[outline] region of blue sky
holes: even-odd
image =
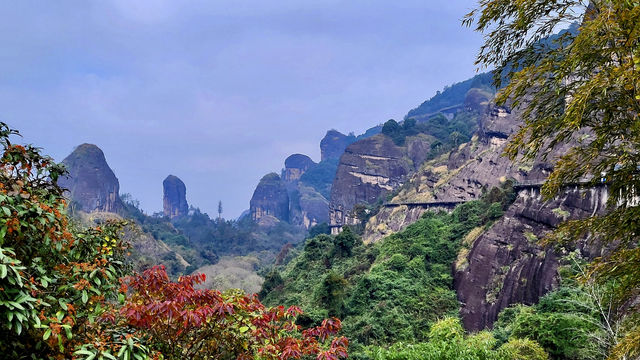
[[[287,155],[302,152],[319,161],[319,142],[328,129],[359,133],[390,118],[398,119],[446,85],[475,75],[474,59],[482,40],[480,35],[460,25],[460,19],[475,5],[475,1],[379,1],[373,0],[263,1],[168,1],[164,0],[22,1],[0,3],[0,119],[21,131],[25,142],[36,144],[60,161],[81,143],[90,142],[101,147],[120,182],[121,192],[130,192],[148,214],[162,209],[162,180],[171,173],[186,182],[188,202],[213,215],[222,199],[226,218],[236,217],[247,207],[255,185],[264,174],[280,170]]]

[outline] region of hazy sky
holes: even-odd
[[[359,133],[390,118],[401,119],[406,113],[446,85],[469,78],[476,72],[473,62],[482,38],[460,24],[460,20],[475,4],[474,0],[436,1],[369,0],[321,1],[216,0],[196,1],[132,0],[70,1],[17,1],[0,3],[0,119],[21,131],[25,142],[36,144],[60,161],[82,142],[94,143],[101,148],[120,182],[121,192],[132,193],[148,214],[162,209],[162,180],[171,173],[186,182],[188,202],[213,215],[219,199],[223,202],[225,218],[235,217],[248,207],[252,192],[262,175],[272,171],[279,172],[287,155],[301,152],[319,161],[319,142],[328,129]]]

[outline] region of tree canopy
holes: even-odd
[[[611,250],[592,264],[587,275],[603,283],[614,282],[617,305],[624,308],[638,295],[640,284],[640,212],[637,195],[640,184],[640,26],[640,2],[624,0],[594,0],[589,2],[572,0],[521,1],[517,0],[481,0],[479,8],[469,13],[464,20],[465,25],[474,26],[486,36],[477,59],[478,65],[496,68],[494,74],[497,87],[505,85],[497,96],[497,103],[521,109],[524,124],[511,141],[506,152],[511,157],[523,156],[527,158],[548,154],[556,147],[569,143],[573,146],[556,161],[554,169],[543,188],[543,194],[551,198],[569,183],[589,181],[594,185],[604,179],[609,189],[608,214],[565,223],[550,237],[549,241],[571,241],[587,237],[598,241]],[[640,328],[637,321],[629,321],[626,335],[612,351],[612,357],[637,356],[640,352]],[[573,23],[579,23],[578,31],[565,31],[550,39],[554,32]]]

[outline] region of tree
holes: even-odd
[[[508,145],[506,152],[511,158],[545,156],[558,146],[571,142],[572,148],[558,159],[542,190],[547,198],[554,197],[566,184],[588,180],[595,186],[604,176],[609,190],[609,211],[604,215],[565,223],[547,240],[557,242],[575,241],[589,236],[612,250],[591,264],[588,275],[601,282],[615,282],[615,295],[620,307],[638,294],[640,287],[640,208],[637,204],[637,193],[640,188],[640,67],[640,5],[637,1],[615,0],[594,0],[589,2],[573,0],[524,1],[514,0],[481,0],[479,8],[468,14],[462,22],[485,34],[485,43],[481,48],[476,62],[483,66],[495,66],[494,76],[497,86],[505,86],[497,96],[497,103],[521,109],[524,123]],[[640,321],[630,321],[627,334],[611,352],[612,359],[640,355]],[[560,25],[579,23],[578,31],[566,31],[551,37]]]
[[[289,359],[315,355],[317,359],[334,360],[347,357],[347,338],[334,336],[341,328],[340,320],[333,318],[324,320],[320,326],[302,330],[294,321],[303,312],[295,306],[287,308],[282,306],[267,308],[253,295],[246,295],[234,289],[223,293],[217,290],[195,288],[205,280],[205,274],[181,276],[177,282],[170,281],[163,266],[155,266],[139,274],[125,278],[122,291],[130,293],[123,306],[107,313],[101,321],[108,328],[124,328],[136,330],[134,334],[148,343],[150,348],[159,352],[167,359]]]
[[[449,138],[451,142],[454,146],[458,146],[463,140],[464,139],[464,135],[458,131],[453,131],[449,136]]]
[[[351,256],[353,247],[356,246],[360,239],[358,237],[348,226],[343,226],[342,230],[339,234],[335,236],[334,241],[334,248],[333,252],[338,256]]]
[[[96,318],[104,314],[107,304],[117,300],[119,285],[118,278],[127,271],[124,261],[127,245],[119,237],[121,224],[105,223],[93,228],[79,228],[72,225],[65,211],[66,202],[62,195],[64,191],[57,184],[57,178],[65,173],[63,167],[40,153],[40,149],[30,145],[24,146],[11,143],[10,137],[19,133],[0,122],[0,141],[4,149],[0,161],[0,290],[0,352],[8,358],[18,359],[29,353],[35,358],[71,358],[76,347],[97,337],[91,330]],[[114,331],[110,334],[113,347],[121,347],[125,332]],[[143,353],[145,348],[135,347]]]
[[[218,207],[218,217],[219,221],[221,219],[221,215],[223,211],[222,202],[223,201],[219,200]]]
[[[151,358],[180,359],[187,357],[195,359],[293,359],[315,355],[318,360],[336,360],[347,357],[348,339],[334,335],[342,328],[339,319],[326,319],[318,326],[303,330],[294,323],[301,310],[296,307],[264,307],[255,296],[244,295],[237,291],[223,293],[194,287],[205,280],[204,275],[183,276],[176,282],[170,281],[164,267],[156,266],[140,274],[125,277],[128,269],[125,260],[128,244],[120,239],[123,223],[103,223],[96,227],[80,228],[74,225],[65,211],[66,201],[56,179],[65,172],[63,166],[42,155],[37,147],[12,144],[8,137],[19,134],[0,122],[0,139],[3,149],[0,159],[0,320],[0,352],[3,358],[20,359],[32,358],[55,359],[143,359]]]

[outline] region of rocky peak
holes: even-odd
[[[59,179],[58,182],[61,187],[68,190],[67,194],[71,201],[73,206],[80,210],[87,212],[99,211],[115,213],[123,209],[123,204],[119,196],[119,184],[118,180],[106,161],[104,154],[100,148],[95,145],[86,143],[79,146],[68,156],[62,161],[68,171],[68,175]]]
[[[283,175],[282,177],[285,182],[293,182],[299,180],[302,175],[310,168],[316,164],[312,159],[305,155],[301,154],[294,154],[285,159],[285,168],[283,171]]]
[[[410,171],[414,170],[414,165],[420,166],[420,159],[415,165],[410,156],[410,149],[428,149],[428,145],[433,139],[428,136],[419,136],[406,139],[406,146],[398,146],[387,136],[380,134],[356,142],[348,146],[340,159],[335,179],[332,185],[330,207],[330,225],[337,230],[344,224],[354,225],[359,221],[349,213],[356,204],[372,204],[380,198],[400,186],[405,180]]]
[[[349,145],[355,141],[355,137],[352,135],[347,136],[337,131],[332,129],[327,132],[324,138],[320,141],[321,155],[321,161],[324,161],[328,159],[338,159],[343,153],[347,147]]]
[[[259,222],[263,218],[270,217],[274,217],[280,220],[289,221],[289,197],[285,184],[276,173],[270,173],[263,177],[256,188],[250,201],[250,211],[252,219]]]
[[[169,175],[163,182],[163,215],[172,219],[178,217],[187,215],[188,211],[188,204],[186,198],[186,186],[179,178],[173,175]]]

